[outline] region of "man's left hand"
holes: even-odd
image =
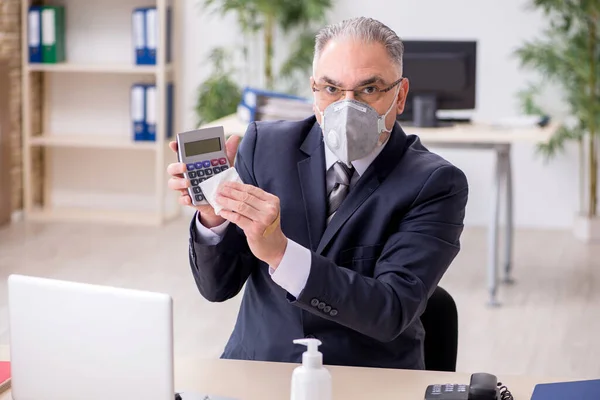
[[[224,182],[220,187],[217,194],[216,200],[224,209],[220,212],[221,216],[240,227],[246,235],[250,249],[257,258],[268,264],[271,268],[276,269],[281,262],[287,246],[287,239],[281,229],[279,221],[280,213],[280,205],[278,197],[268,193],[257,187],[236,182]]]

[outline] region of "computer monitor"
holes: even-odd
[[[475,108],[476,102],[476,73],[477,43],[473,41],[448,41],[408,40],[404,42],[403,75],[409,79],[410,86],[404,112],[396,117],[400,121],[411,121],[412,125],[422,127],[434,127],[448,124],[436,115],[438,110],[470,110]]]
[[[95,400],[118,399],[170,400],[175,397],[173,355],[173,317],[171,296],[164,294],[11,274],[8,280],[9,327],[12,379],[12,394],[15,399],[44,400]]]

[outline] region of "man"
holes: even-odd
[[[416,369],[424,369],[423,342],[425,334],[419,317],[445,271],[459,251],[468,190],[466,177],[459,169],[426,149],[415,136],[407,136],[395,120],[403,110],[410,83],[402,74],[403,44],[393,31],[379,22],[368,18],[357,18],[324,28],[316,37],[313,75],[310,82],[314,95],[315,116],[302,121],[259,122],[250,124],[238,152],[238,138],[229,139],[226,147],[230,158],[236,155],[235,166],[244,184],[223,184],[217,200],[225,209],[217,217],[210,206],[199,207],[190,228],[189,260],[199,291],[208,301],[223,302],[237,295],[245,283],[246,287],[236,325],[223,353],[224,358],[293,362],[299,362],[304,349],[291,343],[295,338],[316,337],[321,341],[325,364]],[[169,188],[182,192],[181,204],[191,205],[182,163],[169,165]]]

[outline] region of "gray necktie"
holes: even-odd
[[[343,163],[338,161],[328,170],[326,176],[328,200],[328,214],[327,222],[328,224],[342,202],[348,194],[352,177],[354,170],[353,168],[349,168]]]

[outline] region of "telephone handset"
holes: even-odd
[[[514,400],[512,395],[507,388],[497,381],[497,377],[491,374],[485,373],[476,373],[471,375],[471,379],[469,385],[463,384],[439,384],[429,385],[426,390],[425,396],[425,400]]]

